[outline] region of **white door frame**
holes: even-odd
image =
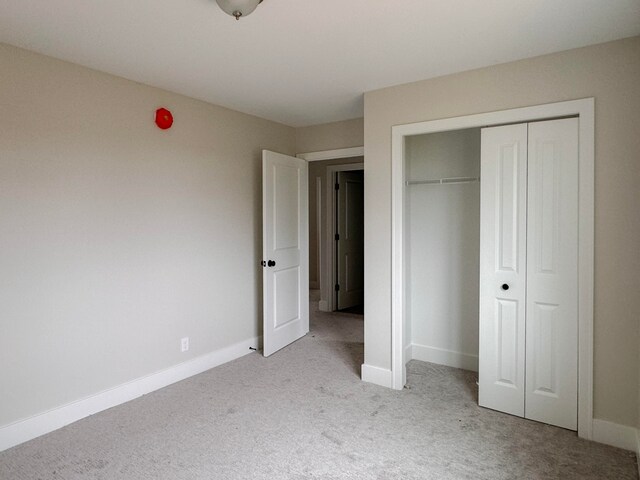
[[[335,267],[336,257],[334,241],[335,233],[335,204],[333,180],[333,176],[337,171],[364,170],[364,163],[354,163],[356,164],[335,165],[327,167],[326,187],[324,195],[326,199],[327,219],[325,229],[325,238],[330,249],[330,254],[323,256],[321,245],[319,246],[321,267],[319,275],[321,298],[319,302],[319,310],[328,312],[335,311],[337,300],[334,288],[336,282]],[[364,156],[364,146],[357,146],[348,148],[302,153],[297,154],[296,157],[304,159],[308,162],[349,158]]]
[[[392,316],[391,354],[392,358],[392,389],[402,389],[406,382],[406,367],[404,359],[405,301],[405,186],[404,137],[415,135],[549,119],[577,115],[579,119],[579,209],[578,266],[578,436],[592,440],[593,418],[593,310],[594,288],[594,140],[595,122],[593,98],[582,99],[451,118],[394,126],[392,130]]]
[[[358,146],[356,147],[352,147],[340,149],[328,150],[312,152],[302,153],[297,154],[296,157],[301,158],[310,162],[314,161],[331,160],[364,156],[364,146]]]
[[[316,236],[315,240],[318,247],[316,262],[317,280],[310,284],[310,289],[317,289],[321,290],[323,277],[323,258],[321,244],[322,246],[322,220],[321,216],[322,210],[322,200],[323,196],[322,189],[322,182],[321,177],[316,177],[315,188],[316,196],[315,200],[316,204]]]

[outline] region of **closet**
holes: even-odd
[[[407,358],[411,358],[476,371],[478,367],[478,333],[480,218],[480,170],[481,132],[479,128],[411,136],[406,138],[404,151],[406,179],[405,194],[406,241],[407,257],[405,273],[407,279],[405,343],[408,347]]]
[[[578,300],[578,121],[576,117],[554,120],[425,134],[405,137],[405,256],[406,357],[472,370],[479,371],[479,404],[485,407],[574,430],[577,426]]]

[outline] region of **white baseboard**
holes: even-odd
[[[598,419],[593,419],[593,441],[632,451],[638,451],[640,441],[638,437],[639,433],[636,428],[618,424]]]
[[[363,364],[361,370],[361,377],[363,381],[389,388],[392,388],[392,373],[390,369],[385,369],[377,367],[371,365]]]
[[[326,300],[320,300],[318,305],[318,309],[321,311],[325,312],[329,312],[328,301]]]
[[[416,344],[412,344],[410,358],[418,360],[477,372],[478,370],[478,356],[434,347]]]
[[[0,428],[0,452],[7,449],[70,424],[86,417],[129,401],[243,356],[251,352],[250,348],[258,348],[262,338],[256,337],[193,359],[153,374],[133,380],[129,382],[23,420],[4,426]]]

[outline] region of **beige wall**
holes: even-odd
[[[0,426],[5,425],[261,334],[261,149],[265,148],[289,154],[295,153],[295,129],[0,44],[0,323]],[[161,131],[153,124],[154,112],[161,105],[171,109],[176,120],[171,130]],[[191,351],[180,354],[180,337],[190,336]]]
[[[365,93],[365,148],[366,170],[365,209],[365,362],[370,365],[390,369],[391,261],[391,199],[391,129],[393,125],[479,113],[587,97],[596,97],[595,222],[595,330],[594,401],[595,417],[630,426],[638,425],[638,394],[640,296],[637,289],[640,284],[640,126],[640,37],[628,39]]]
[[[296,129],[296,153],[304,153],[363,146],[364,144],[364,118],[349,120],[299,128]]]

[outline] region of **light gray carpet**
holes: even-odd
[[[629,452],[578,439],[575,433],[477,407],[476,376],[470,372],[414,361],[409,364],[408,388],[400,393],[359,381],[359,370],[363,357],[363,327],[360,315],[318,313],[314,303],[311,334],[267,359],[256,353],[89,418],[0,454],[0,480],[47,479],[332,479],[637,479],[635,455]]]

